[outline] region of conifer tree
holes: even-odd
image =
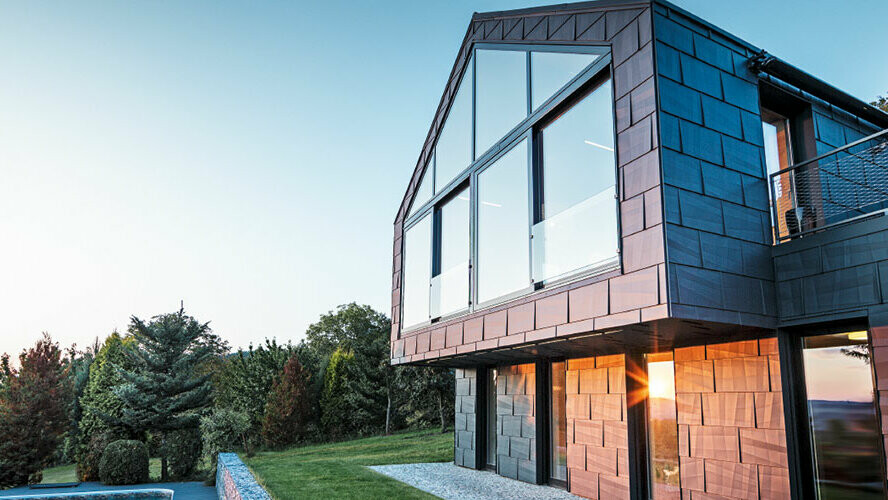
[[[168,479],[166,435],[172,431],[198,428],[202,410],[209,406],[212,398],[209,374],[197,371],[200,365],[218,353],[221,343],[206,323],[200,323],[180,309],[177,313],[155,316],[147,323],[133,315],[129,331],[136,343],[136,348],[129,355],[131,368],[118,370],[124,383],[115,387],[115,393],[123,402],[121,422],[135,430],[146,431],[159,435],[161,442],[161,480]]]
[[[302,366],[295,353],[287,362],[279,379],[274,383],[268,396],[262,428],[262,436],[267,446],[278,447],[293,444],[300,438],[304,436],[311,412],[311,401],[309,391],[309,374]]]

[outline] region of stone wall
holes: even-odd
[[[535,393],[536,385],[535,364],[523,364],[499,367],[497,374],[497,402],[496,407],[497,429],[497,472],[503,476],[531,483],[536,483]]]
[[[574,494],[594,499],[616,500],[629,498],[628,460],[628,445],[626,415],[625,372],[625,359],[623,355],[612,355],[568,360],[566,380],[567,450],[568,482],[570,491]]]
[[[475,437],[476,433],[476,416],[479,402],[478,401],[477,373],[476,369],[456,369],[455,374],[456,379],[455,390],[455,420],[454,443],[454,461],[456,465],[472,468],[476,467]]]
[[[270,496],[256,480],[252,473],[235,453],[219,453],[216,476],[216,487],[219,500],[271,500]]]

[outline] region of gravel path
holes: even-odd
[[[570,494],[563,490],[546,486],[534,485],[502,477],[492,472],[472,470],[456,466],[452,463],[421,463],[415,464],[372,466],[368,468],[446,500],[504,500],[519,499],[523,500],[550,499],[577,500],[581,498]]]

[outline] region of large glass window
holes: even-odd
[[[439,317],[465,309],[469,306],[470,207],[470,200],[468,187],[457,193],[440,208],[439,219],[440,228],[438,239],[439,248],[438,259],[431,282],[431,317]]]
[[[610,267],[617,263],[618,236],[616,215],[615,184],[616,172],[615,168],[612,94],[610,81],[607,81],[543,129],[539,135],[542,151],[541,175],[539,181],[542,185],[541,218],[533,227],[533,278],[538,282],[556,278],[581,269]]]
[[[524,140],[478,175],[478,300],[481,304],[530,286],[529,235],[528,140]]]
[[[653,500],[680,500],[681,496],[679,477],[678,435],[674,364],[672,352],[647,355],[648,395],[648,456],[651,485],[650,495]]]
[[[531,85],[532,109],[536,110],[565,85],[578,75],[585,68],[600,56],[593,54],[582,54],[558,52],[531,52]]]
[[[405,328],[504,300],[540,284],[576,273],[604,271],[616,268],[618,247],[612,93],[609,79],[585,95],[567,96],[567,88],[591,66],[606,72],[606,57],[581,51],[599,49],[558,47],[551,54],[543,48],[511,50],[503,46],[481,44],[470,57],[409,209],[410,236],[405,234],[403,324]],[[511,149],[507,150],[505,140],[512,131],[522,135],[510,139]],[[488,150],[492,154],[483,163],[474,160]],[[564,111],[558,109],[568,98],[573,104]],[[533,123],[527,118],[530,108],[536,110]],[[456,179],[470,168],[468,179]]]
[[[550,399],[551,403],[550,418],[550,444],[551,462],[550,473],[551,479],[558,481],[567,481],[567,428],[566,405],[566,365],[565,361],[551,362],[551,390]]]
[[[473,160],[472,141],[472,98],[473,66],[470,60],[446,119],[445,124],[439,136],[436,147],[435,190],[439,191],[471,164]]]
[[[424,172],[423,176],[417,189],[409,212],[408,217],[414,213],[431,199],[434,193],[433,190],[433,178],[434,156],[428,163]]]
[[[476,149],[479,157],[487,150],[527,116],[527,55],[524,51],[480,50],[476,51],[477,64],[476,97]]]
[[[884,472],[882,461],[882,441],[877,413],[870,354],[865,331],[809,337],[804,339],[803,357],[816,485],[819,500],[860,499],[885,499]]]
[[[403,327],[408,327],[420,324],[429,320],[429,282],[431,274],[431,263],[430,258],[432,246],[432,215],[427,215],[405,232],[403,263],[402,313]]]

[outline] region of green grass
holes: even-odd
[[[55,483],[78,482],[75,469],[75,465],[70,464],[44,469],[43,474],[42,483]],[[149,473],[152,481],[159,481],[160,477],[160,458],[151,458],[149,462]]]
[[[314,498],[362,499],[431,499],[435,497],[366,468],[367,465],[376,465],[429,462],[444,462],[452,460],[453,448],[453,434],[431,430],[404,433],[337,443],[293,448],[278,452],[261,452],[252,457],[242,457],[260,481],[276,500]]]

